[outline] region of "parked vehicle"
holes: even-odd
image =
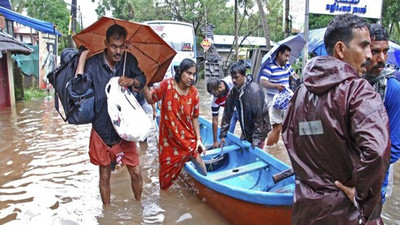
[[[186,58],[190,58],[196,62],[197,55],[196,42],[196,38],[194,30],[192,24],[183,22],[162,20],[156,20],[152,21],[147,21],[143,23],[148,25],[162,38],[174,49],[177,53],[171,63],[171,64],[166,73],[165,78],[173,77],[175,70],[179,65],[182,60]]]

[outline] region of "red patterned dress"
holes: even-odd
[[[162,100],[160,120],[159,151],[159,160],[160,166],[159,175],[160,187],[164,190],[168,189],[179,174],[184,165],[191,157],[196,158],[199,153],[194,151],[196,147],[196,137],[192,121],[199,116],[199,97],[198,90],[193,86],[190,87],[188,93],[185,95],[180,95],[176,90],[173,78],[162,80],[159,87],[152,91],[152,100],[157,101]]]

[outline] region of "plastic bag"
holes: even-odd
[[[110,118],[115,130],[119,135],[123,139],[127,141],[132,141],[136,142],[146,139],[152,125],[151,121],[142,108],[133,94],[129,89],[125,87],[121,87],[118,83],[119,77],[112,77],[108,83],[105,88],[105,90],[107,97],[108,111]]]
[[[289,102],[293,95],[293,91],[288,88],[286,88],[280,92],[276,94],[275,95],[273,99],[273,107],[280,110],[284,110],[287,109]]]

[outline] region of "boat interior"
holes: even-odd
[[[262,150],[258,148],[252,148],[249,142],[239,140],[241,139],[233,134],[229,133],[223,148],[212,148],[212,130],[211,126],[204,125],[201,120],[200,126],[200,130],[203,142],[208,149],[205,156],[202,156],[208,170],[207,179],[218,182],[225,185],[234,186],[254,191],[282,193],[294,193],[294,180],[293,176],[289,177],[278,182],[274,183],[272,176],[289,168],[288,166]]]

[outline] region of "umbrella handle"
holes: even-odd
[[[127,51],[125,51],[124,62],[123,68],[123,72],[122,76],[125,76],[126,62],[127,55]]]

